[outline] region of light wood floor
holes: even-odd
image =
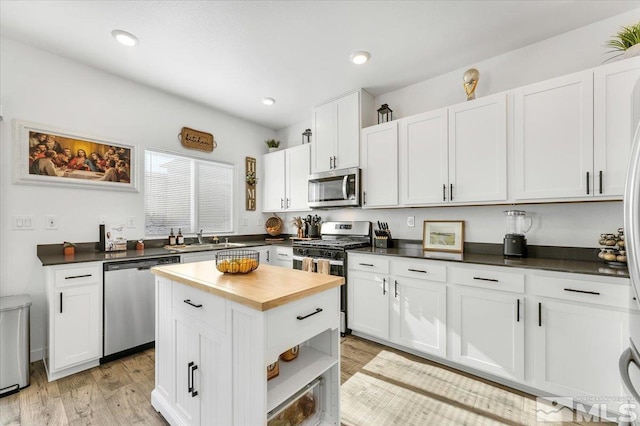
[[[154,386],[154,352],[152,349],[52,382],[48,382],[42,361],[31,364],[31,385],[17,393],[0,399],[0,425],[79,425],[128,425],[167,425],[165,421],[150,405],[150,394]],[[423,359],[388,347],[353,336],[341,339],[341,382],[343,383],[357,372],[363,372],[362,368],[383,350],[397,353],[411,360],[423,363],[431,363]],[[533,398],[532,396],[497,385],[523,398]],[[449,368],[453,372],[487,383],[492,383],[457,371]],[[457,401],[442,401],[443,405]]]

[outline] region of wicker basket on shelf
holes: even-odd
[[[259,253],[255,250],[225,250],[215,253],[216,267],[220,272],[234,274],[241,274],[248,273],[258,268],[259,264]]]
[[[272,236],[277,236],[282,233],[283,225],[283,220],[279,217],[274,215],[274,216],[268,218],[265,224],[265,228],[268,234]]]

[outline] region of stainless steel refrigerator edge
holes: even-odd
[[[624,198],[624,224],[625,242],[631,286],[631,296],[637,305],[640,299],[638,296],[640,288],[640,231],[640,101],[640,79],[635,85],[632,96],[632,121],[635,131],[630,159],[627,171]],[[629,418],[630,423],[640,425],[639,413],[640,396],[638,392],[640,388],[640,354],[637,349],[640,344],[640,318],[632,314],[629,319],[630,346],[623,353],[620,358],[619,367],[622,380],[625,390],[631,404],[635,404],[635,418]]]
[[[155,339],[155,281],[154,276],[149,270],[154,266],[181,262],[179,256],[168,256],[157,258],[151,258],[118,262],[105,262],[104,267],[104,308],[103,357],[101,363],[109,361],[152,346]]]

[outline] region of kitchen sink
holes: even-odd
[[[173,247],[167,249],[177,252],[186,252],[201,251],[232,248],[245,247],[247,244],[239,243],[206,243],[202,244],[194,244],[188,245],[184,247]]]

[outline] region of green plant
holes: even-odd
[[[265,141],[266,145],[270,148],[278,148],[280,144],[280,141],[278,140],[273,139],[269,139]]]
[[[620,31],[610,40],[605,45],[613,49],[609,53],[621,52],[611,58],[616,57],[621,55],[633,45],[640,43],[640,22],[633,25],[621,27]]]

